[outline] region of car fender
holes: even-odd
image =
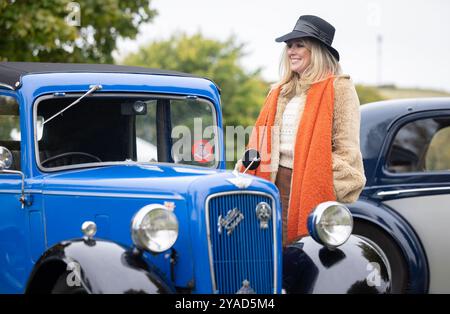
[[[394,240],[401,250],[408,268],[409,282],[408,292],[413,293],[427,293],[429,285],[429,272],[428,263],[425,251],[420,240],[408,222],[399,214],[389,207],[380,203],[375,203],[368,200],[360,200],[348,206],[355,220],[364,220],[377,226],[387,233]]]
[[[352,235],[343,245],[331,250],[321,245],[310,237],[304,237],[300,241],[285,248],[283,254],[283,288],[286,293],[312,293],[316,294],[325,293],[341,294],[346,293],[372,293],[376,294],[389,293],[391,286],[389,271],[381,251],[363,239]]]
[[[77,239],[58,243],[45,252],[37,262],[31,274],[27,284],[26,293],[34,294],[39,293],[50,293],[54,284],[61,274],[67,271],[67,284],[81,286],[89,293],[100,294],[144,293],[149,294],[171,293],[175,292],[174,288],[168,283],[146,259],[144,255],[136,250],[130,250],[116,243],[102,240],[84,239]]]

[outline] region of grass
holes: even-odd
[[[436,97],[449,97],[450,93],[444,91],[427,89],[409,88],[397,88],[394,86],[382,86],[377,88],[378,92],[383,98],[387,99],[410,98]]]

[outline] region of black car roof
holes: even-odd
[[[380,122],[388,120],[394,120],[398,117],[410,113],[431,110],[450,109],[450,97],[435,97],[433,98],[422,98],[400,99],[387,100],[365,104],[360,107],[362,115],[372,120],[379,120]]]
[[[39,73],[69,73],[73,72],[102,73],[130,73],[143,74],[164,75],[190,77],[198,77],[191,74],[181,72],[133,66],[128,66],[105,64],[94,64],[72,63],[49,63],[27,62],[0,62],[0,88],[16,89],[20,84],[21,77],[28,74]]]

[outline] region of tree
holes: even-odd
[[[151,0],[78,0],[74,2],[67,0],[45,0],[37,1],[15,0],[0,0],[0,61],[40,61],[63,62],[89,62],[112,63],[113,59],[111,55],[116,46],[116,41],[118,37],[134,38],[138,32],[138,27],[143,23],[151,21],[157,12],[149,8]]]
[[[122,63],[129,65],[133,65],[167,69],[189,73],[209,78],[215,81],[221,89],[221,96],[224,119],[224,125],[234,126],[241,125],[245,127],[253,125],[266,96],[269,88],[268,84],[261,78],[259,69],[253,72],[246,72],[240,64],[241,59],[244,55],[244,45],[236,43],[236,39],[232,37],[225,41],[220,41],[203,37],[200,33],[190,36],[181,33],[173,35],[170,39],[152,43],[139,49],[138,52],[126,56]]]

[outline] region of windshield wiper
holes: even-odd
[[[44,125],[53,119],[57,116],[61,114],[79,102],[85,97],[89,95],[98,90],[102,89],[102,86],[98,84],[96,85],[90,86],[90,89],[83,95],[77,99],[65,108],[61,110],[43,122],[43,126]]]

